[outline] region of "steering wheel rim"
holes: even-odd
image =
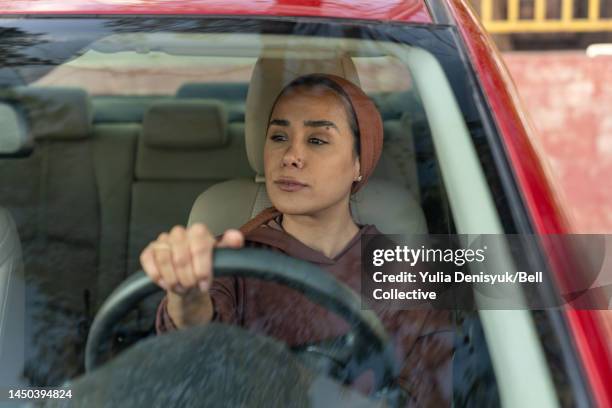
[[[218,249],[213,252],[213,267],[215,277],[236,276],[259,279],[276,282],[295,289],[312,301],[339,315],[350,324],[351,329],[348,335],[342,336],[350,339],[353,351],[347,365],[348,383],[366,371],[372,370],[374,375],[374,391],[380,391],[391,385],[397,373],[392,344],[382,324],[373,311],[361,309],[361,300],[355,292],[326,272],[307,262],[289,257],[283,254],[263,249],[243,248],[238,250],[232,249]],[[85,350],[85,368],[88,373],[100,364],[98,350],[112,327],[117,323],[137,304],[145,298],[161,290],[141,269],[125,281],[111,293],[98,312],[91,326]]]

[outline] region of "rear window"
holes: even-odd
[[[175,95],[184,84],[194,82],[217,83],[235,83],[247,86],[256,58],[235,58],[227,57],[174,55],[157,51],[138,52],[134,51],[124,51],[110,54],[94,50],[88,50],[81,55],[59,66],[32,84],[36,86],[60,86],[78,87],[84,89],[92,96],[107,95]]]
[[[231,83],[248,85],[256,59],[224,57],[171,55],[157,51],[139,52],[129,51],[113,53],[112,59],[108,54],[94,50],[88,50],[83,54],[57,67],[41,78],[31,84],[35,86],[61,86],[78,87],[86,90],[91,96],[108,95],[175,95],[184,84],[200,82],[209,83]],[[363,79],[362,88],[369,93],[408,91],[411,85],[409,72],[393,57],[357,57],[353,59],[359,76]]]

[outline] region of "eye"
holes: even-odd
[[[283,141],[287,140],[287,137],[284,135],[276,133],[277,134],[272,134],[270,137],[271,140],[277,142]]]
[[[309,139],[309,143],[311,143],[317,145],[322,145],[327,144],[329,143],[321,139],[313,137]]]

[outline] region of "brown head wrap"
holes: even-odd
[[[343,97],[349,101],[354,113],[357,127],[359,130],[360,152],[359,151],[361,180],[353,184],[351,191],[353,194],[360,190],[366,183],[376,166],[381,155],[383,143],[383,129],[382,120],[379,112],[370,98],[357,86],[348,80],[336,75],[328,74],[310,74],[303,77],[298,77],[280,92],[279,96],[283,94],[287,87],[305,77],[312,76],[324,77],[332,81],[340,87],[343,92]],[[245,235],[262,224],[277,216],[280,213],[274,207],[270,207],[259,214],[254,218],[240,228]],[[350,116],[352,112],[347,112]]]
[[[348,80],[338,76],[329,74],[322,75],[323,76],[333,81],[339,85],[345,93],[354,111],[360,135],[360,163],[362,180],[353,185],[351,192],[355,193],[365,184],[375,168],[381,155],[383,143],[383,126],[380,114],[373,102],[360,88]]]

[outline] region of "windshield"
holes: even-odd
[[[455,148],[452,141],[434,147],[431,118],[425,112],[423,99],[449,115],[434,130],[474,142],[493,192],[499,188],[475,98],[474,84],[450,28],[406,25],[344,24],[298,21],[118,18],[114,19],[35,19],[1,20],[0,95],[9,117],[34,140],[26,157],[0,158],[0,206],[13,222],[21,250],[10,253],[23,264],[25,291],[23,320],[24,357],[15,359],[10,381],[33,386],[59,386],[84,374],[84,355],[88,331],[102,303],[120,283],[141,269],[139,257],[146,245],[176,225],[186,225],[194,215],[192,208],[202,193],[235,187],[235,205],[221,197],[200,214],[216,236],[228,228],[237,228],[270,203],[259,195],[263,176],[253,156],[257,127],[266,120],[262,105],[271,101],[290,80],[306,73],[327,72],[341,75],[361,87],[380,112],[384,134],[381,158],[367,186],[350,204],[358,225],[372,224],[384,234],[454,234],[464,214],[450,206],[441,170],[440,152]],[[391,322],[379,313],[396,349],[400,388],[421,403],[450,403],[453,387],[456,401],[498,402],[495,380],[477,314],[435,310],[410,312]],[[155,335],[155,320],[163,293],[159,292],[139,304],[111,332],[101,353],[107,361],[143,338]],[[493,194],[494,208],[506,232],[512,230],[503,194]],[[302,306],[299,292],[292,293],[281,305],[260,313],[277,313]],[[334,319],[334,324],[317,329],[316,341],[339,334],[347,327]],[[302,310],[294,314],[296,330],[309,330],[308,314]],[[219,377],[223,363],[198,370],[206,378]],[[268,334],[266,325],[255,318],[249,328],[257,334]],[[428,75],[424,64],[432,61],[441,71]],[[458,368],[467,375],[460,385],[453,373]],[[301,380],[329,391],[326,385],[305,377]],[[368,395],[368,379],[355,388]],[[488,189],[474,196],[475,200],[488,200]],[[428,82],[441,83],[443,92],[429,87]],[[464,350],[459,354],[453,369],[452,350]],[[467,331],[474,343],[462,343]],[[472,394],[474,388],[482,387],[479,396]],[[359,282],[359,267],[352,276]]]

